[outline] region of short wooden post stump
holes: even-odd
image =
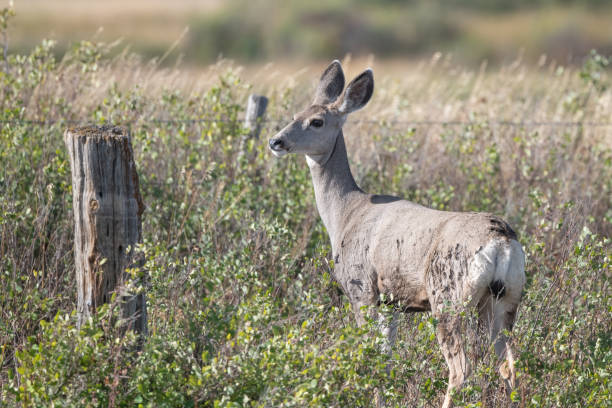
[[[72,171],[73,204],[75,227],[75,261],[78,297],[78,317],[80,326],[101,305],[110,301],[112,293],[124,282],[125,269],[131,266],[134,246],[141,241],[141,217],[145,207],[139,189],[139,181],[134,160],[129,131],[123,127],[104,125],[71,128],[65,131],[64,139],[69,153]],[[147,329],[146,302],[144,294],[122,294],[123,317],[133,319],[132,329],[145,335]]]

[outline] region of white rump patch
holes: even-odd
[[[504,282],[509,292],[508,295],[519,300],[521,296],[523,288],[526,282],[525,269],[525,254],[519,242],[515,240],[510,240],[509,247],[509,266],[505,274],[502,279]]]
[[[491,283],[498,280],[502,282],[506,290],[506,295],[519,298],[525,283],[525,275],[524,270],[525,262],[524,253],[520,244],[515,240],[492,240],[484,247],[479,250],[473,257],[468,268],[468,278],[467,282],[469,286],[465,294],[475,296],[479,299],[488,288]]]

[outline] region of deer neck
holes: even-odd
[[[307,161],[310,169],[313,182],[317,209],[328,232],[334,249],[341,238],[340,235],[347,220],[347,215],[356,202],[364,193],[357,185],[350,170],[345,143],[341,128],[330,156],[324,157],[313,157],[307,156]]]

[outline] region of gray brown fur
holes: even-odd
[[[501,330],[511,328],[524,284],[524,257],[515,233],[505,221],[491,214],[437,211],[393,196],[367,194],[358,187],[350,170],[342,127],[348,114],[364,106],[374,92],[372,70],[366,70],[349,84],[343,94],[344,76],[339,62],[335,61],[322,74],[313,105],[295,116],[293,121],[270,140],[270,147],[277,157],[293,152],[305,154],[311,172],[318,211],[329,233],[335,264],[334,275],[352,304],[358,323],[363,324],[362,306],[377,306],[382,299],[403,311],[432,311],[438,319],[438,339],[449,368],[449,385],[443,407],[451,406],[450,392],[461,385],[471,370],[464,351],[460,311],[465,305],[480,307],[480,319],[488,329],[499,357],[507,360],[507,388],[514,386],[513,359],[506,338],[500,335]]]

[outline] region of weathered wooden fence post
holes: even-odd
[[[125,269],[131,265],[133,249],[141,239],[141,216],[144,210],[144,204],[140,194],[138,176],[134,162],[130,136],[126,128],[106,125],[69,128],[63,136],[69,153],[72,171],[73,205],[75,224],[75,259],[78,299],[78,321],[80,326],[101,305],[110,301],[111,294],[124,282]],[[146,301],[144,294],[133,295],[121,293],[123,317],[133,320],[131,327],[142,335],[147,333]]]
[[[249,139],[258,139],[262,127],[262,123],[268,103],[268,98],[262,95],[250,94],[248,100],[243,127],[249,130],[248,133],[242,142],[241,153],[244,153]]]
[[[244,125],[245,128],[250,130],[249,137],[257,139],[261,131],[261,125],[268,103],[268,98],[261,95],[251,94],[248,99],[248,101],[245,118]]]

